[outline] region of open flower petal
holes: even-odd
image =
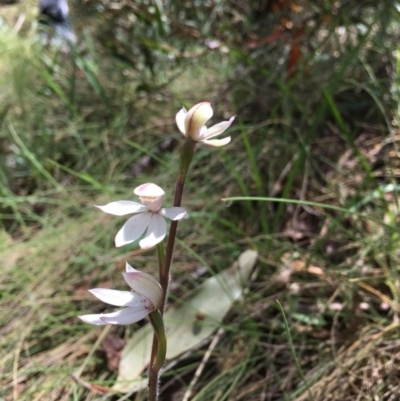
[[[235,118],[235,116],[231,117],[229,121],[225,121],[217,124],[209,128],[200,134],[199,138],[198,138],[200,141],[212,138],[219,135],[225,131],[226,129],[230,127]]]
[[[140,295],[146,298],[150,302],[145,306],[152,310],[157,309],[161,301],[162,295],[162,289],[158,281],[152,276],[148,274],[141,272],[128,272],[123,274],[124,278],[128,284],[135,292],[140,293]]]
[[[164,208],[160,210],[160,214],[174,221],[182,219],[186,214],[186,210],[180,207],[171,207],[169,208]]]
[[[141,213],[129,218],[122,228],[117,234],[115,240],[115,246],[119,247],[132,242],[136,240],[143,235],[150,222],[151,218],[153,214],[149,212],[144,212],[146,213]]]
[[[157,213],[154,213],[149,224],[144,238],[139,242],[139,246],[143,249],[147,249],[154,246],[163,240],[166,235],[167,231],[167,225],[165,219]]]
[[[106,323],[99,318],[104,315],[98,314],[86,314],[88,315],[85,315],[77,316],[86,323],[96,325],[105,325]]]
[[[135,273],[139,276],[144,277],[149,280],[155,282],[159,287],[159,283],[157,279],[152,276],[153,275],[138,270],[134,268],[127,262],[126,263],[126,272],[129,273]],[[133,290],[140,293],[140,289],[138,289],[138,283],[136,279],[132,281],[127,281],[127,283],[132,289]],[[135,282],[134,287],[130,286],[132,282]],[[133,278],[133,275],[129,275],[127,276]],[[126,279],[124,275],[125,281]]]
[[[176,115],[176,123],[178,127],[178,128],[183,135],[185,135],[185,119],[187,112],[187,110],[183,107]]]
[[[95,288],[95,289],[88,290],[95,296],[102,301],[111,305],[118,306],[125,306],[136,307],[145,306],[146,300],[138,294],[128,291],[122,291],[110,289],[99,288]]]
[[[124,325],[131,324],[137,322],[141,320],[149,314],[151,310],[145,308],[141,309],[135,308],[128,308],[120,310],[115,312],[111,313],[104,314],[100,316],[100,320],[107,324],[115,324]]]
[[[212,116],[213,112],[212,108],[209,102],[202,102],[192,107],[188,112],[185,118],[185,133],[186,137],[190,137],[192,140],[197,141],[200,134],[201,129]]]
[[[109,203],[103,206],[94,205],[99,209],[106,213],[119,216],[136,213],[145,212],[148,210],[147,206],[136,202],[131,201],[127,201],[121,200],[123,201],[117,201]]]
[[[209,146],[215,147],[219,147],[223,146],[227,144],[231,141],[231,137],[227,137],[222,139],[202,140],[201,143],[202,143]]]

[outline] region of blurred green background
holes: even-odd
[[[38,30],[36,1],[0,2],[0,311],[0,399],[5,400],[123,400],[124,395],[100,394],[73,380],[72,374],[99,386],[110,387],[117,374],[119,351],[134,329],[120,326],[106,332],[78,321],[76,315],[104,310],[87,292],[88,287],[119,287],[126,259],[138,269],[157,274],[156,254],[131,246],[115,249],[113,239],[123,219],[106,217],[92,206],[118,199],[134,199],[132,189],[149,180],[163,186],[171,204],[182,136],[175,125],[175,113],[202,101],[210,101],[214,110],[213,124],[237,115],[229,131],[233,142],[220,150],[198,146],[183,201],[190,218],[180,223],[172,273],[171,302],[215,272],[228,268],[243,250],[251,248],[260,252],[256,273],[241,304],[235,307],[221,326],[226,330],[191,392],[190,400],[315,400],[398,400],[399,387],[399,233],[399,79],[398,50],[400,2],[392,1],[264,0],[234,1],[114,0],[70,0],[70,17],[78,41],[71,49],[66,43],[58,48],[45,43]],[[162,400],[181,401],[208,346],[204,347],[179,362],[162,377],[161,392]],[[133,400],[146,400],[145,392],[128,396]],[[241,201],[220,202],[226,197],[245,197]],[[276,299],[282,304],[288,323],[277,305]]]

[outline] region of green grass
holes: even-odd
[[[399,235],[399,217],[398,60],[391,60],[398,50],[395,38],[399,31],[399,17],[392,2],[343,5],[336,10],[326,2],[303,3],[303,10],[267,10],[260,2],[204,3],[191,7],[172,0],[149,7],[140,1],[99,12],[91,1],[85,6],[71,2],[74,26],[81,41],[71,54],[40,46],[27,19],[18,33],[2,27],[0,42],[0,262],[0,396],[7,400],[92,400],[100,398],[71,376],[102,386],[112,386],[119,353],[107,342],[115,338],[126,340],[135,328],[100,329],[83,324],[75,316],[102,308],[86,290],[99,286],[121,287],[120,273],[126,260],[138,268],[156,275],[156,252],[143,252],[132,246],[115,249],[113,239],[124,218],[105,216],[92,206],[119,199],[133,199],[132,189],[146,181],[162,184],[167,193],[166,203],[171,203],[181,140],[174,120],[177,110],[208,99],[215,109],[215,122],[238,115],[229,132],[233,142],[220,150],[198,146],[183,199],[190,218],[180,223],[173,269],[172,300],[213,273],[229,267],[242,251],[250,247],[259,251],[259,262],[243,301],[232,309],[201,375],[193,382],[190,400],[242,400],[313,401],[396,400],[398,392]],[[164,400],[182,399],[207,349],[208,344],[165,372],[161,385]],[[293,71],[286,70],[290,49],[296,50],[296,32],[304,32],[299,45],[301,56]],[[13,27],[21,9],[7,7],[8,25]],[[226,49],[208,49],[205,39],[219,40]],[[293,29],[279,30],[284,17],[293,22]],[[146,400],[144,391],[130,399]],[[107,347],[116,352],[111,359]]]

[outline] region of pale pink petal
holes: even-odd
[[[127,262],[126,263],[126,272],[128,273],[132,273],[134,274],[129,274],[125,276],[124,277],[127,282],[128,285],[136,292],[140,294],[140,290],[137,289],[140,288],[140,278],[142,277],[153,282],[159,287],[159,283],[157,279],[151,275],[147,273],[138,270],[134,268]],[[130,283],[134,283],[134,287],[132,287]],[[127,281],[128,278],[131,281]]]
[[[128,219],[127,221],[121,229],[117,234],[115,240],[115,246],[119,247],[132,242],[138,239],[144,233],[150,222],[151,218],[153,214],[148,212],[144,213],[140,213]]]
[[[104,315],[98,314],[89,314],[85,315],[77,316],[86,323],[87,323],[95,325],[105,325],[106,323],[99,318]]]
[[[166,235],[167,229],[167,225],[165,219],[159,214],[155,213],[152,217],[147,229],[145,236],[139,243],[139,246],[143,249],[148,249],[154,246],[163,240]]]
[[[147,206],[149,211],[154,212],[158,212],[162,207],[163,202],[165,193],[164,190],[157,185],[153,183],[147,183],[135,188],[134,193],[137,195],[139,195],[141,203]]]
[[[161,209],[159,213],[163,216],[164,216],[172,220],[179,220],[183,218],[186,214],[186,210],[180,207],[172,207],[168,208],[165,208]]]
[[[219,135],[225,131],[231,125],[235,118],[236,117],[231,117],[229,121],[225,121],[217,124],[209,128],[205,131],[200,133],[198,140],[200,141],[203,140],[209,139]]]
[[[183,135],[185,135],[185,119],[187,112],[187,110],[183,107],[176,115],[176,123],[178,127],[178,128]]]
[[[137,307],[144,306],[146,302],[141,296],[135,293],[128,291],[121,291],[109,289],[99,288],[94,289],[88,290],[95,296],[102,301],[111,305],[118,306],[124,306]]]
[[[185,118],[185,130],[186,136],[191,138],[196,141],[197,140],[202,128],[206,123],[213,115],[213,111],[209,102],[202,102],[192,107],[188,112]]]
[[[136,202],[131,201],[127,201],[121,200],[123,201],[117,201],[109,203],[103,206],[94,205],[98,208],[104,212],[114,215],[120,216],[124,215],[129,214],[144,212],[148,210],[147,206]]]
[[[139,195],[137,196],[152,197],[162,197],[165,193],[163,189],[157,185],[153,183],[146,183],[139,186],[134,189],[134,194]]]
[[[151,310],[145,308],[141,309],[137,308],[126,308],[112,313],[104,314],[100,316],[100,320],[107,324],[113,324],[124,325],[131,324],[137,322],[141,320],[151,312]]]
[[[122,273],[126,281],[131,288],[137,293],[144,297],[149,301],[146,306],[150,309],[154,309],[158,308],[161,300],[162,294],[162,289],[158,281],[152,276],[146,273],[141,272],[137,273]]]
[[[231,137],[227,137],[219,140],[218,139],[212,140],[202,140],[201,143],[202,143],[209,146],[215,147],[219,147],[223,146],[227,144],[231,141]]]

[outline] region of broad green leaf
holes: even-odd
[[[247,250],[241,254],[236,263],[230,268],[206,280],[184,298],[180,300],[166,312],[164,319],[168,341],[167,352],[167,360],[171,360],[188,351],[194,349],[204,343],[219,326],[234,302],[241,296],[257,258],[257,251]],[[148,382],[140,376],[148,365],[150,358],[153,334],[152,327],[148,324],[136,332],[123,349],[117,379],[112,389],[119,392],[130,392],[145,388]]]

